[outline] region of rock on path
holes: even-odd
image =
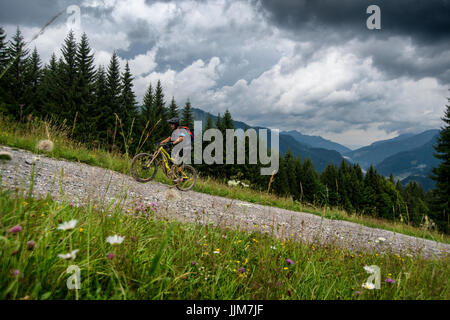
[[[182,192],[158,182],[151,182],[144,184],[135,181],[132,177],[109,170],[69,161],[57,160],[43,156],[36,157],[32,152],[1,147],[5,151],[10,152],[13,157],[12,161],[7,161],[1,166],[2,186],[10,188],[28,188],[33,165],[35,166],[35,177],[34,194],[39,195],[49,194],[56,199],[62,198],[76,202],[83,202],[102,199],[108,203],[113,200],[130,207],[133,201],[140,200],[147,204],[156,203],[158,207],[163,208],[163,215],[180,221],[243,229],[268,233],[280,238],[298,240],[308,243],[332,244],[355,251],[361,250],[382,253],[391,251],[400,255],[420,256],[425,258],[448,257],[450,250],[450,245],[380,229],[366,227],[355,223],[337,220],[331,220],[312,214],[265,206],[191,191]]]

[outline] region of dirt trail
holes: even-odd
[[[299,240],[309,243],[332,243],[355,251],[366,250],[381,253],[392,251],[403,256],[410,255],[428,258],[448,256],[450,252],[450,245],[379,229],[370,228],[354,223],[344,221],[324,219],[316,215],[260,205],[191,191],[182,192],[158,182],[138,183],[129,176],[112,171],[87,165],[40,156],[40,160],[35,161],[35,177],[34,194],[39,195],[51,194],[56,199],[64,198],[79,203],[91,199],[120,200],[127,206],[131,206],[131,201],[142,201],[147,204],[156,203],[162,215],[181,221],[193,222],[217,226],[256,230],[273,234],[278,237]],[[5,163],[0,172],[3,186],[27,188],[29,185],[33,160],[37,156],[29,151],[16,150],[6,147],[0,148],[13,154],[13,160]]]

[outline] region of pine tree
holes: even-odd
[[[0,27],[0,112],[7,112],[6,103],[5,104],[7,88],[6,87],[7,81],[6,81],[4,76],[2,77],[3,72],[5,69],[8,63],[8,58],[6,38],[6,34],[3,28]]]
[[[87,141],[92,140],[92,135],[95,135],[95,131],[93,126],[98,115],[93,113],[93,111],[99,111],[94,109],[95,97],[95,87],[94,83],[95,79],[95,75],[94,56],[89,45],[87,35],[84,33],[78,46],[75,57],[75,63],[77,75],[75,93],[75,110],[77,117],[77,123],[75,129],[76,136]]]
[[[62,97],[61,112],[62,117],[67,120],[68,123],[75,129],[77,120],[76,117],[78,107],[76,99],[77,94],[77,69],[76,60],[77,46],[74,33],[71,30],[64,41],[64,44],[61,50],[62,54],[62,65],[60,87],[59,89]]]
[[[49,119],[52,118],[58,121],[62,120],[61,110],[62,98],[62,93],[60,87],[60,81],[62,69],[61,63],[56,60],[55,54],[52,54],[49,64],[44,67],[43,72],[40,90],[39,91],[40,99],[42,106],[41,115]]]
[[[212,115],[208,113],[208,117],[206,123],[206,125],[204,131],[205,131],[209,129],[214,128],[214,124],[213,122]]]
[[[169,107],[168,118],[179,118],[178,106],[176,104],[174,97],[172,97],[171,103]]]
[[[26,78],[25,80],[26,64],[29,52],[25,47],[24,39],[19,28],[18,27],[16,33],[10,42],[7,50],[8,56],[8,60],[13,62],[4,77],[7,83],[6,86],[7,90],[6,103],[8,104],[9,112],[14,115],[18,119],[22,119],[24,115],[24,110],[25,104],[24,97]]]
[[[94,88],[95,86],[95,102],[93,108],[92,115],[96,117],[91,118],[94,135],[98,140],[98,144],[107,141],[107,129],[109,126],[108,120],[111,116],[105,113],[109,111],[108,102],[108,93],[107,78],[105,70],[103,66],[99,66],[99,67],[96,73]]]
[[[24,115],[32,114],[36,115],[40,115],[42,111],[41,108],[41,103],[39,93],[39,89],[41,81],[42,75],[42,66],[40,58],[36,48],[36,46],[31,56],[27,59],[26,64],[25,81],[24,104]]]
[[[146,131],[151,130],[153,122],[153,100],[154,98],[153,93],[153,89],[151,84],[150,83],[145,93],[143,100],[143,105],[141,109],[140,116],[140,126],[141,130],[140,131],[144,130],[146,127]]]
[[[189,100],[190,99],[188,99],[183,109],[182,114],[181,125],[189,128],[193,128],[194,126],[194,119],[193,114],[191,108],[191,104]]]
[[[439,229],[449,234],[449,221],[450,207],[449,203],[450,187],[450,104],[446,105],[446,111],[442,119],[445,123],[443,127],[441,127],[440,133],[435,150],[434,156],[442,162],[437,167],[432,169],[432,179],[437,182],[434,191],[433,189],[434,200],[432,204],[433,216]],[[447,100],[450,102],[450,98]]]
[[[227,109],[223,117],[222,122],[223,129],[234,129],[234,123],[231,114],[228,109]]]
[[[168,111],[165,106],[164,95],[162,85],[160,80],[158,80],[155,91],[154,95],[152,116],[154,120],[154,123],[161,119],[161,121],[157,127],[155,128],[153,136],[155,137],[156,141],[161,141],[159,140],[165,138],[170,135],[172,131],[170,126],[167,121],[168,119]]]
[[[105,122],[107,133],[111,140],[109,141],[113,146],[118,142],[119,126],[119,122],[116,118],[116,114],[118,115],[120,112],[120,102],[121,86],[120,69],[118,57],[115,51],[111,58],[108,69],[107,74],[107,105],[104,111],[106,116],[104,120]]]
[[[128,61],[125,66],[125,71],[122,76],[122,92],[120,98],[121,103],[121,107],[119,116],[122,120],[123,127],[123,132],[126,136],[127,143],[131,146],[133,145],[133,140],[135,140],[135,128],[138,115],[136,96],[133,90],[133,78],[131,74]]]

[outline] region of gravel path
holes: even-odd
[[[450,256],[450,245],[384,230],[371,228],[350,222],[325,219],[315,215],[249,203],[191,191],[182,192],[158,182],[138,183],[130,177],[113,171],[78,163],[52,159],[44,156],[39,156],[39,160],[35,161],[35,177],[34,194],[39,195],[51,194],[56,199],[62,198],[80,203],[92,200],[104,199],[108,202],[114,200],[119,201],[129,207],[132,201],[155,202],[164,216],[178,220],[224,227],[237,227],[248,230],[256,230],[269,233],[281,238],[289,238],[310,243],[332,244],[355,251],[374,251],[381,254],[392,251],[403,256],[408,255],[430,258]],[[9,151],[13,156],[13,160],[5,162],[1,169],[2,185],[11,188],[18,187],[27,189],[30,180],[33,160],[37,156],[29,151],[16,150],[6,147],[0,147],[0,151]]]

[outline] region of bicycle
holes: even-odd
[[[156,175],[159,165],[161,165],[163,172],[167,178],[172,181],[176,180],[176,188],[182,191],[188,191],[194,187],[197,177],[197,171],[190,165],[183,164],[179,166],[175,164],[169,153],[163,147],[170,144],[156,144],[160,147],[152,154],[146,153],[141,153],[135,156],[132,160],[130,170],[132,177],[139,182],[145,183],[151,181]],[[173,166],[170,166],[171,162]]]

